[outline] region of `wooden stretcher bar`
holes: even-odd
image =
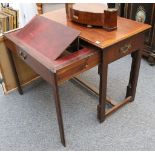
[[[112,106],[112,108],[108,109],[105,114],[107,116],[108,116],[123,106],[130,102],[131,98],[131,96],[130,96],[126,98],[122,101],[123,102],[117,103],[117,102],[113,100],[109,97],[106,98],[106,102]],[[81,76],[77,76],[72,79],[81,85],[81,86],[85,88],[91,92],[92,92],[96,95],[99,96],[99,89],[98,89],[92,84],[86,80],[80,77]]]

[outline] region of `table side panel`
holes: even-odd
[[[40,63],[34,58],[28,54],[23,50],[19,48],[18,51],[18,56],[21,57],[22,60],[27,64],[37,73],[45,80],[50,83],[53,84],[53,77],[51,73],[53,73],[48,69],[44,66],[44,65]],[[25,57],[24,59],[23,55],[25,55]],[[22,52],[22,55],[21,54]]]
[[[140,33],[142,34],[138,34],[127,39],[115,44],[114,45],[107,48],[102,51],[105,52],[106,52],[106,59],[108,63],[110,63],[123,57],[129,54],[130,54],[135,51],[140,49],[140,51],[143,47],[144,41],[144,33]]]
[[[6,45],[11,51],[16,53],[18,57],[19,57],[29,66],[38,74],[45,80],[50,83],[54,81],[50,79],[52,79],[51,76],[51,71],[44,66],[31,56],[26,52],[20,48],[16,46],[13,42],[7,39],[6,40]],[[23,57],[25,54],[25,58]]]

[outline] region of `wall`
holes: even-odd
[[[32,17],[36,15],[37,13],[37,8],[36,3],[10,3],[10,6],[14,8],[15,9],[19,10],[19,27],[22,27],[32,19]]]

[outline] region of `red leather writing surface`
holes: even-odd
[[[14,37],[15,37],[25,44],[26,44],[32,48],[39,52],[51,60],[54,60],[58,58],[64,51],[77,37],[80,33],[81,32],[74,29],[73,29],[46,18],[41,16],[35,16],[27,25],[16,33],[14,33]]]

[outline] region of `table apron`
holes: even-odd
[[[141,50],[143,47],[144,41],[143,37],[144,39],[144,34],[139,34],[134,36],[133,36],[127,39],[113,45],[103,50],[103,52],[107,52],[105,54],[106,63],[107,61],[108,64],[121,58],[124,57],[129,54],[138,50]]]

